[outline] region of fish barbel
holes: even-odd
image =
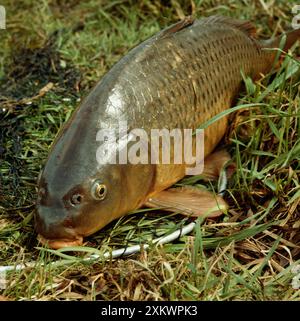
[[[84,237],[97,231],[112,221],[142,206],[158,207],[194,216],[204,215],[211,208],[210,216],[219,216],[228,206],[221,197],[193,187],[169,188],[175,183],[184,177],[187,164],[143,164],[99,163],[96,156],[99,145],[96,139],[100,129],[108,129],[113,133],[118,133],[121,121],[126,123],[129,130],[139,128],[150,134],[151,129],[196,129],[202,124],[226,109],[230,108],[243,80],[241,70],[245,75],[256,79],[269,72],[274,62],[276,52],[267,48],[278,48],[282,37],[269,41],[259,41],[254,38],[255,30],[251,23],[226,17],[214,16],[197,20],[189,17],[163,30],[134,48],[117,63],[107,73],[78,107],[59,133],[51,148],[48,159],[38,181],[38,195],[35,225],[41,241],[53,248],[81,244]],[[216,178],[228,157],[225,151],[212,152],[222,138],[228,125],[228,119],[226,115],[206,128],[204,134],[204,176]],[[294,30],[287,34],[284,50],[288,50],[300,35],[300,30]],[[112,141],[111,150],[115,147]]]

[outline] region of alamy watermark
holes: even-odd
[[[4,6],[0,5],[0,29],[6,29],[6,11]]]
[[[0,270],[0,290],[6,289],[7,285],[7,274],[5,270]]]
[[[300,3],[299,5],[295,5],[292,9],[292,13],[295,15],[292,21],[292,25],[293,29],[300,29]]]
[[[98,164],[181,164],[185,165],[186,170],[186,175],[198,175],[203,172],[204,162],[204,130],[200,129],[195,130],[189,129],[181,129],[177,128],[170,130],[165,128],[161,129],[152,129],[149,131],[139,128],[128,130],[127,122],[120,120],[118,129],[105,128],[105,124],[101,124],[102,129],[97,132],[96,141],[101,143],[96,152],[96,157]]]
[[[299,264],[295,266],[294,266],[291,271],[295,275],[292,280],[292,285],[293,289],[297,290],[300,289],[300,264]]]

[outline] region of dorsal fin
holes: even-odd
[[[195,19],[191,16],[188,16],[178,22],[168,27],[161,31],[160,35],[159,33],[159,38],[165,38],[187,27],[193,24]]]
[[[215,15],[217,16],[212,16],[207,18],[205,23],[221,23],[226,24],[230,26],[234,27],[242,31],[248,35],[250,36],[254,36],[256,33],[256,29],[254,25],[249,21],[244,21],[236,19],[230,17]]]

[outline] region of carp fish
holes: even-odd
[[[66,246],[81,245],[84,237],[93,234],[115,219],[144,206],[155,207],[192,216],[207,215],[211,217],[221,215],[228,207],[222,197],[201,189],[190,187],[170,187],[184,177],[188,166],[187,162],[166,164],[160,163],[126,163],[100,162],[96,156],[100,143],[96,140],[100,129],[108,129],[113,133],[118,133],[121,121],[126,122],[129,131],[135,128],[143,129],[146,133],[150,133],[151,129],[190,129],[195,130],[202,124],[231,106],[243,82],[242,71],[246,76],[256,79],[271,71],[277,51],[271,49],[280,47],[282,36],[268,41],[260,41],[255,38],[255,29],[251,23],[221,16],[196,19],[188,17],[161,31],[132,49],[108,71],[76,109],[60,131],[51,147],[48,158],[38,180],[38,194],[35,218],[35,226],[41,241],[54,249]],[[216,180],[229,156],[224,150],[213,152],[225,133],[228,126],[228,116],[225,116],[205,128],[203,141],[204,177]],[[300,30],[293,30],[286,34],[284,50],[286,51],[300,38]],[[114,157],[109,152],[118,142],[110,142],[108,152],[103,157]],[[170,154],[176,154],[173,147]]]

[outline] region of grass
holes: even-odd
[[[147,1],[46,1],[3,1],[7,11],[7,30],[0,30],[0,185],[0,265],[10,265],[35,261],[35,267],[9,273],[7,287],[0,291],[1,296],[13,300],[300,300],[300,290],[292,289],[293,268],[300,264],[299,231],[300,188],[299,175],[300,168],[299,75],[299,63],[295,58],[300,48],[294,47],[291,57],[287,56],[279,70],[255,83],[245,78],[246,87],[235,104],[253,106],[248,108],[237,108],[224,141],[237,165],[237,171],[230,181],[225,197],[230,205],[229,214],[216,220],[199,221],[194,233],[167,245],[154,247],[133,256],[108,261],[86,262],[82,259],[93,252],[99,253],[133,244],[139,244],[167,233],[184,223],[182,217],[174,214],[162,215],[157,211],[145,211],[121,218],[86,240],[86,248],[70,252],[65,250],[53,252],[39,246],[33,227],[34,204],[36,197],[36,178],[46,159],[49,147],[57,132],[80,100],[112,65],[132,47],[167,25],[186,15],[193,14],[199,17],[215,14],[224,14],[254,21],[261,37],[269,37],[288,29],[292,18],[291,9],[294,1],[266,1],[231,0],[225,1]],[[72,262],[53,266],[49,263],[59,260],[61,255],[72,255]],[[199,177],[191,179],[185,178],[180,184],[203,184]],[[65,256],[63,260],[70,261],[70,256]]]

